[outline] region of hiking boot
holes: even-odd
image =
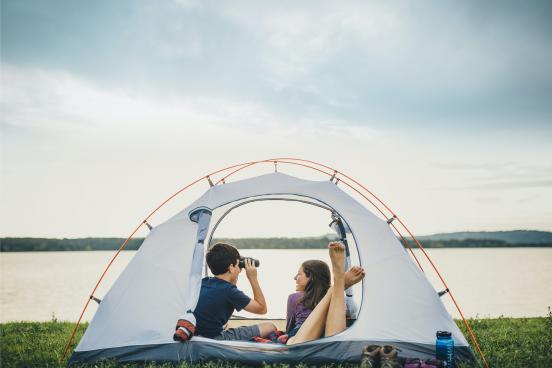
[[[394,346],[386,345],[381,348],[380,357],[380,368],[401,368],[401,364],[399,363],[397,351]]]
[[[367,345],[363,350],[361,357],[361,368],[378,368],[379,365],[381,346],[375,345]]]

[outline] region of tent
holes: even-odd
[[[369,344],[392,344],[400,349],[400,356],[427,358],[435,356],[435,331],[450,331],[454,340],[456,358],[462,361],[475,362],[474,355],[465,338],[445,308],[438,294],[391,229],[392,221],[376,215],[337,185],[339,173],[334,171],[331,180],[307,180],[277,172],[231,182],[220,181],[215,185],[207,175],[211,187],[198,199],[162,224],[153,227],[136,254],[102,300],[89,326],[72,355],[69,363],[89,363],[103,359],[115,359],[122,362],[135,361],[194,361],[217,360],[234,361],[248,364],[273,363],[298,363],[315,364],[333,362],[359,362],[363,346]],[[199,295],[200,281],[204,274],[204,252],[213,231],[231,210],[251,202],[265,200],[295,201],[328,209],[345,224],[347,237],[356,248],[360,264],[367,272],[362,284],[363,298],[355,322],[344,331],[336,335],[292,346],[241,341],[219,341],[197,336],[185,343],[173,342],[175,324],[185,311],[194,309]]]

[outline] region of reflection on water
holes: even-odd
[[[547,312],[547,307],[552,305],[552,249],[540,248],[524,248],[496,249],[429,249],[429,254],[449,286],[466,317],[529,316],[544,316]],[[0,253],[0,322],[19,320],[50,320],[53,315],[60,320],[76,321],[89,295],[114,252],[96,251],[92,252],[46,252]],[[326,250],[245,250],[243,254],[260,259],[259,279],[269,306],[268,318],[284,318],[287,294],[294,291],[295,282],[293,278],[301,262],[308,259],[321,259],[329,262]],[[108,273],[95,295],[101,299],[135,253],[128,251],[121,254]],[[442,290],[443,286],[434,275],[429,264],[423,262],[422,266],[436,290]],[[241,275],[238,286],[250,295],[252,295],[245,275]],[[455,318],[460,317],[448,297],[444,297],[445,305]],[[90,320],[98,306],[92,301],[83,319]],[[360,298],[358,290],[355,297]]]

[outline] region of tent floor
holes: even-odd
[[[403,342],[375,341],[324,341],[324,339],[292,346],[276,344],[262,344],[250,342],[225,342],[201,338],[195,338],[186,343],[174,343],[151,345],[130,346],[89,351],[75,351],[69,361],[69,365],[77,363],[92,363],[106,359],[113,359],[122,363],[127,362],[183,362],[228,361],[258,366],[264,363],[304,364],[315,365],[333,363],[360,363],[362,349],[367,345],[372,344],[382,345],[391,344],[397,347],[400,351],[399,355],[406,357],[415,357],[423,359],[433,358],[435,350],[434,345],[416,344]],[[474,367],[478,366],[472,351],[469,347],[455,347],[456,359],[470,363]]]
[[[188,343],[183,344],[175,343],[155,345],[132,346],[91,351],[74,352],[69,364],[78,363],[90,363],[104,359],[114,359],[121,362],[170,361],[174,362],[183,361],[196,362],[214,360],[222,360],[238,362],[251,365],[257,365],[264,363],[281,363],[296,364],[300,362],[307,364],[348,363],[359,363],[361,350],[368,344],[393,344],[401,350],[400,355],[423,358],[430,358],[434,356],[434,346],[430,345],[383,341],[339,341],[327,342],[321,339],[316,343],[308,343],[285,347],[277,344],[261,344],[249,342],[239,342],[234,346],[214,340],[194,338]],[[245,319],[237,318],[229,320],[228,327],[230,328],[267,322],[272,322],[281,330],[285,330],[286,319]],[[469,362],[477,366],[473,353],[469,347],[455,347],[455,354],[459,360]]]

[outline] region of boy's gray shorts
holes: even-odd
[[[251,325],[249,326],[243,326],[235,328],[231,328],[222,331],[221,335],[219,335],[213,339],[220,340],[242,340],[247,341],[251,340],[251,338],[256,336],[260,336],[260,331],[258,325]]]

